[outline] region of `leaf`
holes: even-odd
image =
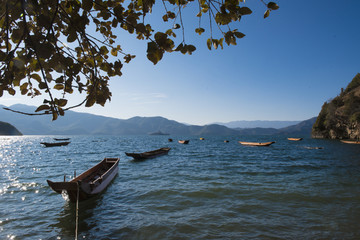
[[[41,82],[41,78],[38,74],[34,73],[35,74],[31,74],[30,77],[34,79],[40,83]]]
[[[7,90],[10,95],[14,96],[16,92],[15,91],[13,88],[8,88]]]
[[[82,7],[85,11],[89,11],[91,10],[93,5],[93,1],[91,0],[82,0]]]
[[[264,14],[264,19],[268,17],[270,14],[270,10],[268,9]]]
[[[51,108],[47,105],[42,105],[38,107],[35,111],[36,112],[43,111],[44,110],[48,110]]]
[[[68,101],[67,99],[59,99],[58,102],[58,106],[62,107],[66,106],[66,105]]]
[[[150,61],[154,63],[154,65],[158,63],[157,62],[161,60],[163,55],[163,52],[158,48],[157,44],[153,42],[149,42],[148,44],[147,53],[147,57]]]
[[[250,8],[246,7],[241,7],[239,11],[240,14],[243,15],[247,15],[252,14],[252,10]]]
[[[195,31],[197,33],[200,35],[204,32],[205,32],[205,29],[203,28],[196,28]]]
[[[53,87],[55,88],[53,89],[60,90],[64,89],[64,85],[62,84],[57,84]]]
[[[46,89],[47,88],[47,84],[44,82],[40,82],[39,85],[38,85],[40,89]]]
[[[244,34],[240,32],[235,32],[234,34],[237,38],[241,38],[245,37],[245,34]]]
[[[267,7],[271,9],[271,10],[275,10],[279,9],[279,7],[276,3],[272,2],[269,2],[267,5]]]
[[[111,55],[116,56],[118,55],[118,52],[116,48],[112,48],[111,53]]]
[[[207,42],[207,46],[210,51],[212,47],[211,44],[212,43],[211,39],[208,39]]]
[[[53,109],[52,114],[53,116],[52,121],[55,121],[58,117],[58,115]]]

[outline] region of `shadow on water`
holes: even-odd
[[[76,221],[77,213],[76,204],[69,201],[65,201],[64,206],[59,211],[58,217],[56,219],[56,223],[50,226],[51,227],[59,230],[59,234],[62,239],[74,239],[76,231]],[[82,202],[79,202],[78,211],[78,237],[83,236],[82,232],[83,233],[88,233],[92,229],[96,228],[96,221],[87,221],[90,219],[94,218],[94,213],[98,206],[100,206],[103,200],[103,196],[99,195]]]

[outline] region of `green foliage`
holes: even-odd
[[[355,76],[347,87],[345,91],[343,92],[346,93],[347,93],[356,88],[360,86],[360,73],[356,73],[358,74]]]
[[[137,39],[147,40],[147,58],[155,64],[161,60],[165,52],[180,52],[184,54],[192,54],[197,48],[191,44],[186,43],[182,15],[182,9],[195,2],[191,0],[173,0],[163,1],[164,13],[161,19],[165,22],[171,22],[171,28],[163,32],[155,32],[149,24],[145,23],[145,16],[151,12],[156,0],[132,0],[125,2],[121,0],[104,1],[100,0],[4,0],[0,6],[0,97],[6,92],[11,95],[16,95],[18,89],[22,95],[33,97],[45,94],[42,105],[37,108],[37,114],[53,114],[53,121],[67,110],[84,104],[88,107],[98,104],[103,105],[111,99],[111,93],[108,87],[111,78],[122,76],[123,62],[128,63],[136,56],[123,52],[114,30],[135,34]],[[199,0],[194,6],[199,8],[198,18],[208,17],[210,29],[205,29],[199,25],[194,32],[200,35],[206,32],[210,35],[206,43],[209,49],[223,47],[224,40],[227,45],[237,45],[236,40],[243,38],[244,34],[232,28],[231,24],[239,22],[242,17],[253,13],[248,7],[242,6],[245,0],[228,0],[224,1],[204,0]],[[75,92],[85,95],[84,100],[74,106],[68,106],[67,95]],[[265,5],[267,17],[274,10],[279,8],[276,3],[260,1]],[[176,29],[182,29],[182,39],[177,43]],[[220,37],[214,35],[213,27],[219,29]]]

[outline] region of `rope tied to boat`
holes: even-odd
[[[76,206],[76,220],[75,235],[75,240],[79,239],[78,238],[78,213],[79,197],[79,181],[77,181],[77,191]]]

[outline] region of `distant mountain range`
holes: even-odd
[[[278,129],[290,126],[295,125],[301,122],[302,121],[266,121],[260,120],[252,121],[248,121],[242,120],[244,121],[233,121],[225,123],[217,122],[213,124],[217,124],[225,126],[229,128],[260,128],[258,127],[265,128],[273,128]]]
[[[52,121],[50,116],[45,115],[39,116],[29,116],[8,111],[3,109],[6,106],[0,105],[0,121],[7,122],[16,127],[19,131],[25,135],[144,135],[159,132],[172,135],[189,135],[202,136],[217,135],[221,136],[240,135],[277,135],[310,136],[312,126],[317,118],[313,118],[285,128],[253,128],[237,129],[218,124],[213,124],[202,126],[184,124],[161,117],[135,117],[125,120],[101,116],[92,114],[69,111],[65,112],[65,117],[59,117],[56,121]],[[21,104],[17,104],[10,107],[11,109],[24,112],[31,113],[35,111],[36,107]]]

